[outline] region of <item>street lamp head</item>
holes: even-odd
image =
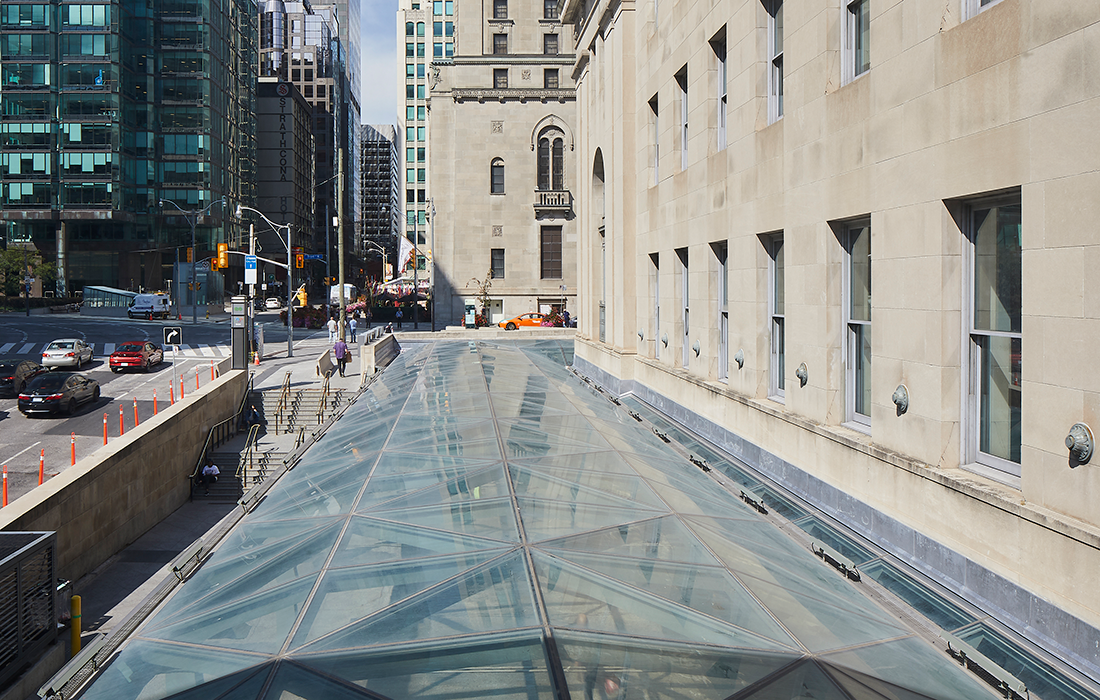
[[[242,218],[243,212],[242,207],[238,202],[238,204],[235,211],[235,218],[240,219]]]
[[[158,205],[159,207],[163,207],[165,203],[166,202],[162,199],[158,200]]]

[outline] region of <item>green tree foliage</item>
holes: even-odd
[[[22,279],[29,269],[29,274],[34,277],[40,279],[44,290],[53,290],[57,276],[56,264],[52,262],[44,262],[37,250],[25,250],[21,248],[9,246],[7,250],[0,252],[0,275],[3,279],[0,288],[5,296],[17,296],[23,294]]]

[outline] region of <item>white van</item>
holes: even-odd
[[[162,318],[167,319],[170,314],[170,300],[167,294],[156,293],[152,294],[137,294],[130,303],[126,313],[130,319],[143,317]]]

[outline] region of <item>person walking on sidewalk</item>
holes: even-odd
[[[395,315],[397,328],[400,329],[402,328],[402,321],[403,315],[402,308],[399,306],[396,311]]]
[[[348,327],[350,334],[351,343],[356,343],[356,335],[358,323],[355,317],[352,317],[348,323]]]
[[[345,368],[347,361],[349,349],[347,345],[343,339],[338,339],[333,347],[335,359],[336,357],[340,377],[345,377]]]
[[[334,342],[337,337],[337,321],[333,318],[330,317],[327,323],[327,327],[329,335],[329,342]]]

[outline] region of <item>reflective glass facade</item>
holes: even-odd
[[[146,621],[88,690],[83,698],[595,698],[931,698],[968,700],[996,695],[910,626],[813,554],[808,547],[685,458],[684,448],[759,493],[817,543],[828,543],[862,564],[879,556],[757,481],[691,437],[669,446],[631,414],[570,373],[571,344],[546,341],[522,345],[446,343],[408,347],[218,545],[207,561]],[[947,621],[954,627],[974,622],[963,610]]]

